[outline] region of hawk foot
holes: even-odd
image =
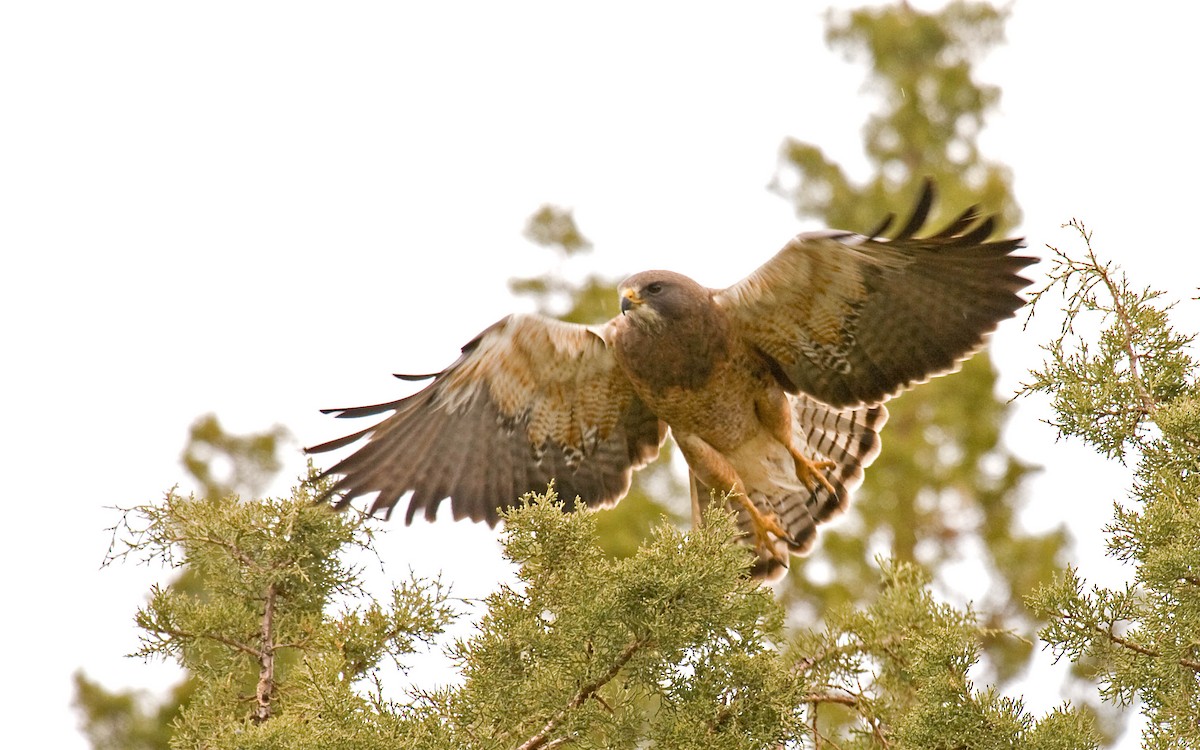
[[[778,557],[775,549],[774,540],[771,535],[786,542],[794,544],[792,537],[782,526],[777,515],[770,511],[764,513],[743,493],[737,493],[730,496],[744,507],[750,515],[752,529],[755,539],[756,550],[765,557],[772,558]]]
[[[811,491],[815,489],[818,482],[833,495],[837,492],[823,472],[836,467],[836,462],[829,460],[812,460],[803,455],[798,449],[788,447],[793,458],[798,478],[802,481],[806,488]]]

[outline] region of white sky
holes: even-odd
[[[44,2],[0,6],[0,387],[5,405],[0,441],[9,516],[0,545],[9,615],[4,624],[6,737],[36,736],[42,746],[84,748],[69,707],[72,671],[79,668],[110,686],[163,687],[175,679],[174,667],[121,658],[137,644],[131,616],[160,570],[129,566],[100,570],[115,506],[151,501],[185,476],[178,460],[191,420],[212,411],[236,432],[284,424],[295,436],[284,477],[302,473],[300,448],[342,433],[318,408],[394,399],[402,387],[389,373],[438,370],[476,332],[516,307],[505,279],[545,271],[553,258],[520,238],[524,219],[545,201],[570,206],[597,249],[586,264],[614,276],[652,267],[672,267],[712,286],[726,286],[752,270],[802,227],[786,202],[766,191],[785,135],[816,143],[863,175],[859,128],[871,104],[861,90],[863,72],[823,46],[823,3],[687,4],[530,4]],[[989,57],[979,74],[1004,89],[1001,107],[981,140],[988,157],[1011,165],[1031,250],[1076,242],[1059,224],[1078,216],[1094,229],[1097,249],[1151,283],[1186,301],[1200,282],[1196,247],[1180,230],[1194,219],[1200,166],[1194,115],[1198,9],[1157,1],[1129,4],[1021,1],[1016,3],[1005,46]],[[1039,401],[1018,409],[1009,438],[1016,452],[1047,467],[1032,489],[1030,521],[1042,527],[1069,521],[1086,567],[1102,551],[1100,531],[1127,478],[1075,445],[1055,443]],[[494,532],[480,525],[441,523],[393,528],[380,544],[392,576],[444,573],[460,596],[490,591],[498,571]],[[1008,323],[994,341],[1006,392],[1038,361],[1048,322],[1027,333]],[[1184,302],[1179,319],[1190,330],[1200,329],[1195,303]],[[1030,694],[1039,712],[1055,701],[1052,684]]]

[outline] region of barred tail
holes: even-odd
[[[865,468],[878,456],[881,446],[879,431],[887,421],[888,413],[883,405],[838,410],[801,394],[792,398],[793,424],[793,444],[814,461],[831,460],[835,465],[824,473],[833,488],[832,493],[821,484],[810,491],[797,476],[794,463],[785,446],[764,432],[730,456],[755,506],[765,514],[773,514],[790,538],[777,540],[774,550],[761,550],[752,572],[757,578],[776,579],[785,574],[791,556],[806,553],[815,542],[817,526],[845,510],[851,494],[863,481]],[[753,529],[749,513],[735,502],[730,507],[738,513],[739,525],[746,533],[744,540],[753,545]],[[697,489],[706,497],[710,491],[701,484]]]
[[[801,394],[792,399],[794,443],[810,458],[817,460],[832,460],[836,466],[824,472],[834,490],[834,494],[820,484],[800,502],[790,504],[781,515],[782,524],[792,538],[789,548],[792,554],[802,554],[810,549],[815,539],[816,526],[843,512],[848,505],[851,493],[862,484],[866,467],[870,466],[881,451],[880,431],[888,419],[888,412],[884,404],[839,410]]]

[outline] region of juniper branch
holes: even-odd
[[[563,708],[558,711],[543,727],[538,733],[519,746],[518,750],[537,750],[556,747],[564,742],[566,738],[549,739],[549,735],[556,729],[568,712],[581,706],[601,688],[615,677],[629,660],[640,650],[649,644],[648,639],[636,639],[628,644],[604,673],[591,682],[584,684]]]
[[[1138,331],[1124,302],[1121,291],[1113,280],[1107,264],[1102,265],[1096,256],[1091,243],[1091,235],[1079,220],[1073,218],[1069,225],[1079,231],[1085,242],[1087,255],[1091,266],[1107,289],[1113,302],[1112,311],[1121,325],[1124,334],[1122,340],[1129,363],[1129,375],[1139,398],[1142,416],[1152,416],[1157,405],[1146,387],[1140,371],[1140,357],[1132,345]]]
[[[256,659],[262,657],[259,649],[237,640],[215,633],[206,631],[198,633],[156,625],[150,625],[142,624],[143,629],[156,635],[165,636],[187,641],[202,640],[208,640],[219,643],[252,656]]]
[[[267,589],[260,636],[262,645],[259,657],[260,669],[256,693],[257,703],[253,719],[257,723],[263,723],[271,717],[271,701],[275,688],[274,672],[275,662],[275,647],[274,643],[276,586],[273,582]]]

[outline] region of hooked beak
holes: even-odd
[[[643,301],[637,294],[635,290],[631,288],[627,288],[621,291],[620,310],[623,315],[635,305],[640,305]]]

